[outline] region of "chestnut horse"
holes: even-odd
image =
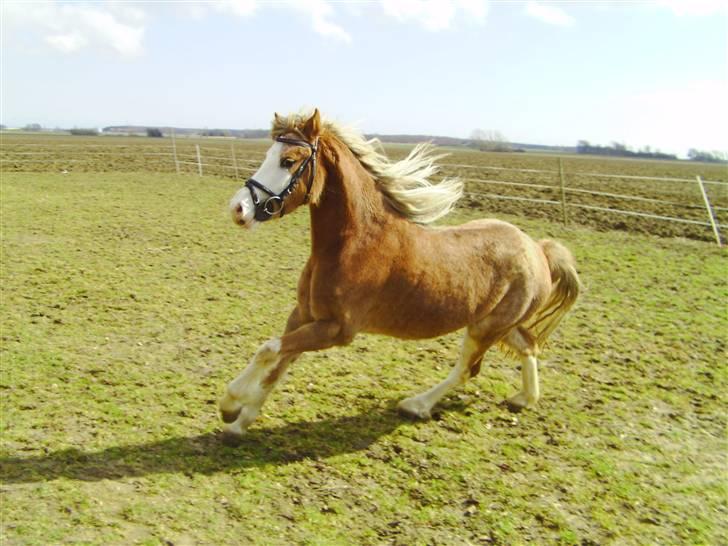
[[[275,116],[272,131],[274,142],[260,168],[230,202],[234,222],[246,228],[267,220],[279,218],[308,203],[311,222],[311,254],[298,282],[297,301],[282,336],[264,342],[242,373],[230,383],[219,404],[226,432],[240,436],[258,414],[267,396],[300,353],[349,344],[359,332],[377,333],[405,339],[433,338],[465,327],[460,358],[445,380],[428,390],[400,402],[399,410],[419,418],[429,418],[432,408],[447,392],[479,373],[483,353],[496,343],[520,357],[522,364],[522,389],[506,402],[515,411],[535,404],[539,397],[537,351],[578,297],[580,285],[573,256],[562,244],[547,240],[536,242],[513,225],[493,219],[477,220],[455,227],[434,228],[422,226],[446,214],[462,194],[462,182],[452,178],[433,184],[427,179],[437,171],[431,145],[419,145],[402,161],[392,162],[356,132],[331,121],[323,122],[317,109],[310,115]]]

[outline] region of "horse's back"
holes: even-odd
[[[519,228],[505,221],[494,219],[477,219],[458,226],[447,228],[441,233],[448,242],[444,246],[451,246],[463,255],[469,257],[466,261],[470,263],[471,274],[475,273],[474,269],[480,266],[491,270],[491,283],[507,285],[512,293],[516,293],[525,300],[541,300],[547,297],[551,289],[551,278],[548,260],[540,244]]]
[[[440,231],[445,232],[452,231],[456,232],[461,231],[479,230],[485,233],[496,231],[512,232],[514,235],[517,234],[525,235],[525,233],[516,226],[508,222],[493,218],[482,218],[469,221],[465,223],[451,226],[442,226],[431,228],[435,231]]]
[[[524,268],[531,274],[539,274],[543,272],[548,272],[548,264],[539,244],[532,238],[513,224],[497,219],[477,219],[464,224],[435,229],[436,237],[444,247],[450,246],[458,252],[471,255],[479,260],[484,260],[492,267],[500,270],[505,269],[515,272],[515,269]]]

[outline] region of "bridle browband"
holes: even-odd
[[[308,203],[311,190],[316,173],[316,156],[318,149],[318,139],[312,144],[307,141],[279,136],[274,139],[279,142],[291,145],[310,148],[311,153],[301,164],[292,176],[286,188],[277,194],[251,177],[245,184],[251,195],[255,209],[254,219],[260,222],[271,219],[277,212],[281,218],[284,213],[284,201],[295,189],[308,164],[312,163],[311,175],[306,188],[306,192],[303,203]],[[259,199],[255,189],[264,192],[270,196],[263,201]]]

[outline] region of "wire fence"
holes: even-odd
[[[728,211],[728,206],[712,204],[705,187],[722,195],[726,193],[728,182],[694,177],[648,176],[575,170],[565,173],[562,158],[558,157],[554,168],[529,168],[457,163],[442,163],[442,169],[445,175],[455,171],[466,184],[466,195],[474,199],[524,203],[560,208],[561,222],[568,223],[577,211],[593,211],[614,215],[698,226],[709,229],[718,246],[722,244],[721,230],[728,228],[728,224],[719,222],[718,217]],[[0,171],[34,169],[47,165],[85,165],[90,168],[99,163],[116,161],[154,166],[151,170],[172,170],[179,174],[209,175],[239,178],[248,176],[255,171],[265,154],[262,150],[236,149],[236,142],[208,145],[184,143],[179,147],[177,139],[171,138],[171,148],[161,149],[141,144],[88,144],[52,143],[57,157],[49,157],[49,145],[24,142],[21,149],[0,148]],[[684,187],[672,192],[678,197],[671,199],[626,193],[624,189],[608,191],[601,187],[597,189],[589,187],[589,179],[602,183],[611,179],[625,184],[638,183],[643,192],[646,184],[676,184]],[[670,214],[661,210],[629,210],[614,203],[631,203],[665,208]],[[538,182],[492,178],[493,173],[497,175],[537,178]],[[685,199],[686,187],[695,187],[695,201]],[[512,192],[528,190],[547,195],[519,195]],[[578,197],[588,197],[602,200],[598,202],[579,202]],[[501,190],[496,192],[482,191],[490,186]],[[690,215],[679,215],[680,210],[691,211]],[[574,181],[578,181],[587,187],[575,187]],[[695,218],[702,209],[703,219]],[[459,174],[464,169],[466,176]]]

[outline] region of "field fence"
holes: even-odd
[[[555,190],[559,188],[561,199],[550,199],[509,195],[477,191],[467,191],[466,194],[473,197],[483,197],[496,200],[517,201],[561,207],[563,224],[568,224],[568,208],[598,211],[620,215],[701,226],[711,229],[718,245],[722,245],[720,229],[728,226],[717,221],[715,211],[728,211],[728,207],[714,206],[710,202],[704,188],[705,184],[723,187],[728,187],[728,182],[713,180],[704,180],[698,175],[695,179],[675,177],[657,177],[574,171],[569,175],[579,177],[610,178],[629,181],[670,182],[696,184],[699,188],[704,202],[688,202],[570,187],[566,185],[566,174],[563,168],[562,158],[558,158],[558,169],[537,169],[504,167],[449,163],[442,164],[444,169],[452,168],[471,169],[478,171],[512,172],[532,174],[546,174],[556,176],[559,184],[543,184],[479,178],[463,178],[464,181],[478,184]],[[707,220],[702,220],[587,204],[570,202],[567,197],[569,193],[591,195],[630,201],[659,204],[685,208],[705,210]],[[202,161],[203,152],[212,151],[219,154],[221,149],[196,145],[196,156],[186,156],[183,161],[177,154],[175,161],[179,164],[197,166],[200,177],[209,168],[235,171],[237,178],[240,172],[253,173],[257,167],[240,166],[238,163],[259,164],[262,159],[237,159],[232,145],[230,157],[218,155],[204,155],[205,162]],[[176,171],[181,172],[178,164]]]
[[[693,178],[658,176],[647,176],[573,170],[565,173],[562,157],[555,157],[553,169],[508,167],[444,162],[441,166],[444,174],[449,175],[454,171],[466,184],[466,195],[473,199],[523,203],[559,208],[560,220],[566,225],[577,211],[596,211],[607,214],[697,226],[709,230],[718,245],[722,244],[721,230],[727,228],[728,224],[719,222],[718,215],[726,215],[728,207],[711,203],[706,187],[725,195],[728,188],[727,181],[704,179],[698,175]],[[78,144],[53,143],[53,148],[61,151],[56,157],[49,157],[48,145],[24,143],[21,150],[4,150],[0,160],[0,171],[38,167],[44,165],[72,167],[79,164],[86,165],[92,162],[114,164],[114,161],[132,161],[140,165],[153,165],[153,170],[173,171],[179,174],[211,175],[239,179],[247,177],[256,170],[265,155],[263,151],[236,148],[236,141],[208,145],[192,144],[173,138],[171,148],[161,149],[143,145],[117,144]],[[638,183],[644,192],[644,184],[675,184],[697,188],[694,200],[686,200],[684,188],[674,192],[677,198],[671,199],[584,187],[576,187],[567,183],[577,181],[583,182],[590,179],[598,181],[613,180],[628,184]],[[615,202],[667,207],[669,214],[654,211],[632,210],[614,205]],[[539,183],[502,179],[512,175],[538,177]],[[540,196],[512,194],[512,190],[532,190],[550,195]],[[586,203],[575,200],[578,195],[601,199],[602,201]],[[692,211],[690,215],[680,215],[679,210]],[[702,220],[695,216],[702,210]],[[497,191],[486,191],[489,186]],[[501,178],[492,178],[493,173]]]

